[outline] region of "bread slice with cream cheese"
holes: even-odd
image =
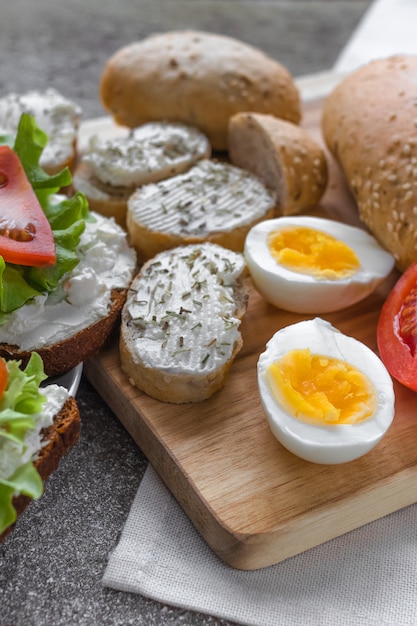
[[[194,127],[179,123],[161,121],[145,124],[114,138],[101,139],[97,134],[91,138],[87,148],[81,156],[81,160],[74,174],[73,187],[88,198],[90,209],[113,218],[124,227],[126,219],[127,200],[137,187],[164,179],[186,171],[200,159],[211,156],[211,147],[206,137]]]
[[[159,252],[182,245],[209,241],[238,252],[243,250],[246,235],[252,226],[264,219],[273,217],[275,209],[275,196],[266,189],[260,180],[249,172],[225,162],[203,159],[185,173],[154,184],[146,185],[137,190],[128,200],[127,219],[127,228],[131,243],[136,250],[140,261],[149,259]]]
[[[121,367],[131,383],[147,394],[161,401],[175,403],[198,402],[208,398],[225,385],[228,372],[242,345],[242,339],[239,327],[247,306],[248,296],[246,281],[247,271],[243,255],[224,248],[216,244],[208,242],[183,246],[162,252],[143,265],[139,274],[133,281],[122,313],[120,343]]]
[[[74,168],[78,141],[78,133],[82,112],[80,107],[74,102],[64,96],[54,88],[49,88],[44,91],[32,90],[22,94],[10,93],[0,99],[0,134],[16,134],[21,115],[24,111],[36,118],[39,128],[48,135],[48,142],[40,158],[40,164],[47,173],[51,175],[61,171],[65,167]]]
[[[80,240],[78,252],[80,260],[77,266],[64,276],[58,288],[50,294],[42,294],[33,298],[23,306],[9,314],[0,328],[0,355],[6,359],[21,359],[25,364],[34,350],[43,358],[45,372],[50,376],[59,375],[71,369],[97,352],[104,345],[120,316],[121,309],[125,301],[128,288],[136,270],[136,254],[129,244],[125,231],[112,220],[92,212]]]
[[[0,496],[0,543],[13,529],[17,519],[33,499],[41,497],[45,482],[57,468],[62,458],[78,440],[80,429],[80,415],[76,400],[65,386],[55,382],[51,382],[45,386],[35,387],[40,370],[35,368],[32,361],[28,375],[17,376],[16,373],[21,371],[19,362],[7,364],[8,378],[5,390],[6,400],[1,392],[0,455],[0,485],[2,489]],[[11,438],[12,421],[15,425],[15,429]],[[38,356],[34,354],[34,361],[41,362]],[[20,428],[16,427],[20,421]]]

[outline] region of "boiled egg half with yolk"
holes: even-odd
[[[351,461],[363,455],[373,448],[386,433],[394,417],[394,393],[392,379],[382,362],[372,350],[356,339],[345,335],[320,317],[290,325],[276,332],[266,345],[266,349],[259,357],[257,368],[259,392],[262,406],[272,431],[280,443],[292,453],[308,461],[323,464],[337,464]]]
[[[266,220],[255,225],[246,236],[244,254],[255,287],[267,301],[279,308],[296,313],[314,314],[325,313],[343,309],[360,301],[374,291],[393,269],[395,259],[372,236],[362,229],[336,221],[318,217],[293,216]]]

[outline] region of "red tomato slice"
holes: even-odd
[[[42,209],[20,161],[15,152],[7,146],[0,146],[0,254],[6,262],[28,266],[36,266],[53,265],[56,261],[55,244],[51,227]]]
[[[381,310],[377,326],[377,343],[380,356],[391,376],[407,387],[417,391],[417,260],[402,274],[388,296]]]
[[[8,378],[8,371],[6,363],[4,359],[0,358],[0,397],[1,397],[7,386]]]

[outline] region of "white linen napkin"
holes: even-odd
[[[103,580],[104,585],[119,590],[141,594],[162,602],[252,626],[300,625],[319,626],[381,626],[411,626],[417,624],[417,505],[411,506],[275,565],[255,571],[238,571],[221,562],[198,533],[150,465],[141,483],[118,544],[110,556]]]
[[[339,55],[333,69],[339,73],[345,73],[353,70],[369,60],[381,58],[400,53],[417,54],[417,0],[377,0],[369,8],[347,44]]]
[[[238,571],[221,562],[197,532],[185,514],[150,466],[141,483],[118,544],[110,555],[103,579],[103,585],[122,591],[138,593],[162,602],[252,626],[298,625],[331,626],[338,624],[345,626],[408,626],[417,625],[417,505],[411,506],[273,566],[255,571]],[[378,0],[372,6],[336,64],[337,73],[348,71],[372,58],[384,55],[378,43],[382,40],[386,52],[407,51],[414,46],[417,0]],[[317,93],[317,81],[306,78],[300,82],[304,99],[321,96],[334,85],[335,75],[322,73]],[[404,9],[404,32],[399,33],[393,16]],[[401,36],[402,46],[398,50],[394,33]],[[383,23],[392,23],[391,32],[384,27]],[[409,45],[405,41],[407,35],[411,37]],[[376,14],[378,23],[373,23]]]

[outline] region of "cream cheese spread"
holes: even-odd
[[[184,173],[157,183],[146,185],[135,191],[128,200],[128,212],[135,223],[151,231],[204,237],[213,232],[227,232],[261,219],[275,204],[275,198],[253,174],[227,163],[204,159]]]
[[[34,90],[23,94],[11,93],[0,99],[0,134],[16,134],[21,114],[25,112],[35,117],[36,123],[48,136],[48,142],[44,149],[40,159],[40,166],[51,169],[58,167],[70,159],[73,153],[81,115],[81,108],[70,100],[66,98],[52,87],[43,92]]]
[[[113,220],[102,216],[94,212],[89,213],[95,218],[95,222],[86,222],[86,228],[81,237],[79,249],[80,262],[73,270],[64,276],[58,289],[52,293],[38,296],[24,306],[10,314],[9,318],[0,328],[0,342],[18,345],[21,351],[38,349],[58,342],[76,334],[107,315],[111,304],[111,291],[115,288],[128,288],[136,267],[136,254],[128,244],[126,234]]]
[[[233,252],[215,244],[203,243],[176,248],[159,254],[144,265],[140,275],[134,279],[125,307],[122,323],[126,325],[129,334],[133,339],[132,351],[145,365],[171,373],[188,373],[193,375],[208,374],[233,357],[236,344],[240,338],[240,319],[235,315],[239,305],[236,301],[237,282],[245,271],[245,262],[242,254]]]
[[[35,427],[27,431],[24,441],[19,443],[8,438],[0,436],[0,478],[5,479],[9,478],[19,466],[36,459],[43,445],[41,431],[46,428],[52,425],[54,418],[59,412],[68,398],[69,394],[67,388],[54,384],[39,389],[45,397],[45,401],[42,408],[42,411],[34,415]]]
[[[83,155],[82,160],[88,164],[91,172],[100,182],[114,186],[129,187],[133,188],[146,183],[153,182],[187,169],[197,161],[210,155],[211,150],[207,138],[196,128],[179,123],[169,122],[151,122],[138,127],[127,135],[110,139],[101,139],[96,135],[91,137],[87,151]]]

